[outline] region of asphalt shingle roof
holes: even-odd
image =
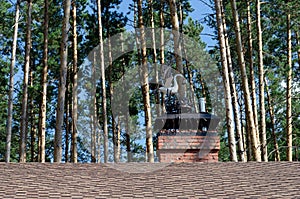
[[[0,198],[295,198],[300,197],[300,163],[296,162],[270,162],[266,163],[252,162],[246,163],[175,163],[171,164],[153,163],[131,163],[109,164],[53,164],[27,163],[23,164],[15,163],[0,163]]]

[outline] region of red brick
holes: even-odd
[[[157,150],[160,162],[218,162],[218,152],[220,148],[220,141],[218,136],[209,136],[191,135],[187,135],[181,134],[179,135],[172,135],[166,136],[162,135],[158,137],[158,143]],[[199,153],[205,155],[202,157],[199,156]]]

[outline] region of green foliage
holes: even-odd
[[[230,161],[229,151],[229,147],[226,144],[227,140],[222,140],[221,142],[219,154],[219,161],[224,162]]]
[[[292,97],[293,119],[293,133],[294,159],[299,158],[296,154],[295,149],[298,150],[299,136],[299,124],[298,126],[300,106],[299,105],[299,67],[297,63],[299,58],[296,53],[298,47],[296,43],[296,37],[295,33],[299,30],[299,3],[294,0],[289,1],[269,0],[267,1],[262,1],[261,8],[261,17],[263,33],[263,54],[265,73],[266,78],[268,82],[267,86],[270,91],[270,95],[275,116],[275,129],[280,152],[281,152],[281,160],[286,160],[286,120],[285,116],[286,106],[286,96],[287,56],[287,29],[286,18],[288,13],[291,13],[292,40],[293,45],[292,49],[293,55],[293,91]],[[246,2],[238,2],[238,13],[239,13],[246,64],[249,65],[250,58],[254,59],[255,81],[258,82],[257,59],[258,48],[255,21],[256,23],[255,2],[250,0],[250,7],[252,24],[253,55],[249,56],[249,33],[247,30],[247,7]],[[235,37],[232,17],[230,5],[230,1],[224,1],[225,14],[227,26],[227,31],[231,53],[233,66],[236,79],[237,89],[241,87],[239,79],[239,72],[237,60]],[[271,133],[271,124],[269,112],[266,118],[267,122],[267,137],[269,156],[269,160],[274,160],[274,146]],[[214,16],[207,16],[206,23],[212,27],[216,27],[216,22]],[[242,110],[244,104],[240,104]],[[267,103],[265,107],[269,108]],[[227,142],[225,139],[221,142]],[[214,52],[218,52],[217,48]],[[225,143],[220,144],[224,146]],[[223,150],[221,146],[221,151]]]
[[[286,141],[285,130],[285,95],[286,89],[285,85],[286,69],[286,15],[289,11],[292,17],[293,59],[293,73],[294,77],[293,94],[293,125],[294,147],[298,150],[300,143],[300,123],[299,82],[300,76],[298,59],[296,52],[299,47],[296,40],[296,31],[299,31],[299,4],[296,0],[292,0],[287,3],[277,0],[266,0],[262,5],[263,46],[266,75],[274,109],[276,124],[275,128],[282,159],[285,160]],[[46,161],[51,161],[53,157],[53,144],[54,130],[56,121],[55,116],[57,99],[60,59],[60,48],[63,11],[62,1],[50,0],[49,15],[49,62],[47,101]],[[197,59],[192,63],[184,59],[183,64],[189,67],[197,98],[202,97],[206,92],[209,110],[218,109],[211,101],[214,94],[209,91],[207,82],[201,82],[206,73],[199,70],[197,63],[205,63],[207,68],[211,68],[208,60],[219,59],[218,49],[213,49],[209,55],[205,50],[206,45],[200,38],[203,28],[200,22],[189,17],[189,15],[193,10],[189,0],[176,1],[181,5],[183,12],[183,23],[181,29],[184,35],[195,40],[194,44],[187,43],[184,49],[193,49],[196,44],[200,50],[196,52],[187,52],[188,56]],[[14,23],[15,1],[0,0],[0,65],[0,161],[4,161],[5,148],[8,82],[13,30]],[[42,0],[33,2],[32,47],[31,57],[32,85],[29,89],[29,97],[32,104],[29,108],[30,120],[27,130],[38,127],[39,110],[41,98],[41,76],[43,65],[43,24],[44,4]],[[78,65],[82,64],[91,51],[99,44],[96,1],[79,0],[76,1],[77,9],[78,53]],[[18,161],[18,148],[22,92],[22,73],[24,65],[24,50],[26,27],[26,1],[22,1],[20,9],[21,16],[20,21],[17,55],[14,103],[12,146],[11,157],[12,161]],[[130,119],[128,128],[131,133],[131,152],[134,153],[133,159],[137,161],[143,161],[145,152],[144,141],[144,129],[142,92],[137,88],[125,92],[132,92],[129,104]],[[127,15],[119,10],[121,0],[102,0],[102,13],[103,35],[105,39],[124,31],[131,23]],[[123,77],[125,71],[130,70],[139,63],[140,53],[136,50],[125,54],[113,62],[111,67],[107,69],[106,74],[110,82],[106,82],[107,88],[107,93],[109,93],[108,85],[113,86]],[[235,37],[229,1],[224,1],[225,13],[236,83],[241,103],[240,106],[243,110],[243,102],[240,91],[241,86],[235,46]],[[248,41],[246,6],[246,2],[239,2],[238,6],[241,19],[241,27],[245,54],[249,51]],[[78,137],[78,159],[82,162],[89,162],[91,154],[87,144],[89,132]],[[229,161],[229,154],[225,129],[220,132],[221,138],[221,150],[219,154],[220,161]],[[100,127],[104,119],[100,116],[102,112],[100,83],[96,85],[97,96],[97,111]],[[159,0],[154,0],[153,4],[155,27],[160,27],[159,20],[159,12],[162,6]],[[169,6],[166,1],[163,6],[165,17],[165,27],[171,29],[171,22],[169,12]],[[270,153],[274,146],[271,137],[270,116],[267,115],[268,148]],[[149,6],[144,0],[143,11],[145,26],[150,27]],[[69,33],[69,54],[68,65],[71,69],[73,64],[72,33]],[[166,52],[166,63],[175,68],[175,57],[172,51]],[[252,57],[257,61],[256,27],[253,25],[252,35],[254,44],[254,53]],[[123,121],[121,125],[121,149],[126,147],[126,134]],[[212,27],[216,27],[215,15],[208,15],[204,21]],[[152,85],[151,96],[151,105],[153,108],[155,103],[154,96],[156,87]],[[255,3],[251,2],[252,21],[255,22]],[[112,124],[111,106],[108,105],[108,114],[110,129]],[[150,52],[148,57],[149,64],[153,63],[153,58]],[[269,159],[273,160],[275,156],[271,153]],[[247,54],[246,59],[247,65],[250,58]],[[28,149],[37,145],[32,146],[28,141]],[[294,150],[294,159],[300,155],[296,156],[296,150]],[[70,25],[72,26],[73,20],[71,16]],[[86,85],[91,89],[94,85]],[[186,78],[189,71],[185,70]],[[107,101],[110,103],[110,94]],[[131,5],[131,13],[134,6]],[[217,77],[214,81],[220,81]],[[223,103],[221,98],[219,105]],[[105,57],[109,56],[106,51]]]

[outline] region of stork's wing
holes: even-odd
[[[172,85],[172,81],[173,77],[172,76],[170,77],[165,79],[165,82],[164,87],[166,88],[170,88]]]
[[[162,68],[164,83],[165,81],[164,86],[166,88],[170,88],[172,86],[172,82],[173,76],[171,72],[171,68],[172,69],[170,66],[164,65],[163,64]]]

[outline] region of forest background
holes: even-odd
[[[185,53],[194,48],[183,42],[180,33],[192,39],[197,48],[193,55],[202,55],[197,63],[213,65],[218,67],[224,95],[218,100],[219,106],[225,107],[224,120],[220,124],[219,134],[221,139],[220,161],[299,161],[300,127],[300,34],[299,27],[300,15],[299,3],[295,0],[280,1],[276,0],[254,1],[218,0],[212,1],[206,0],[135,0],[123,2],[119,0],[82,0],[72,1],[40,0],[14,1],[0,0],[0,33],[1,37],[0,42],[0,161],[13,162],[106,162],[157,161],[156,152],[156,132],[152,129],[154,118],[162,112],[154,106],[163,99],[157,93],[158,87],[149,84],[148,65],[167,65],[184,75],[195,95],[190,97],[190,101],[197,111],[200,98],[206,98],[208,112],[217,112],[215,105],[211,102],[214,97],[205,80],[204,74],[194,62],[184,59]],[[91,105],[92,111],[88,123],[90,127],[85,132],[78,124],[78,120],[83,113],[78,98],[82,77],[78,73],[86,58],[96,51],[99,63],[90,66],[90,70],[101,70],[101,77],[90,89],[93,94],[86,103]],[[131,69],[135,64],[141,65],[140,75],[143,87],[135,90],[129,102],[129,113],[124,117],[115,118],[112,112],[112,105],[115,88],[118,82],[122,82],[125,71]],[[125,51],[129,28],[139,37],[133,42],[137,47],[115,60],[111,59],[116,47]],[[158,51],[146,47],[144,30],[159,30],[152,38],[151,45],[159,45],[166,37],[172,47],[162,45]],[[121,38],[118,46],[109,46],[116,34]],[[203,26],[211,28],[209,32],[203,33]],[[200,16],[194,15],[200,11],[209,10]],[[128,4],[128,12],[124,12],[125,8],[119,8]],[[161,29],[171,30],[169,34]],[[208,37],[213,40],[202,39]]]

